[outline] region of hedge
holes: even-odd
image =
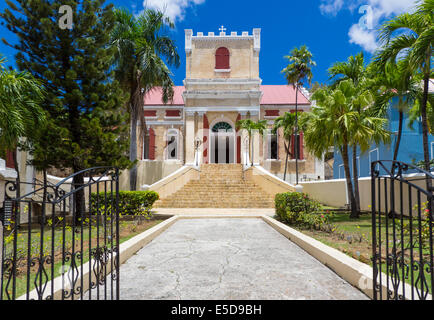
[[[159,198],[159,194],[154,191],[119,191],[119,210],[121,215],[143,215],[149,213],[152,206]],[[104,210],[106,202],[109,210],[111,209],[111,194],[107,194],[107,200],[104,192],[100,192],[98,197],[97,193],[91,193],[92,209],[93,213],[96,209],[98,199],[99,203],[100,210]]]
[[[325,214],[320,214],[321,206],[317,201],[310,199],[307,194],[296,192],[290,192],[286,193],[275,194],[275,207],[277,218],[281,221],[291,225],[295,225],[303,227],[311,227],[318,228],[322,225],[328,222],[328,218]]]

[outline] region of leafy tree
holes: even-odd
[[[44,90],[41,82],[33,78],[31,74],[27,72],[18,72],[14,70],[7,70],[3,65],[6,59],[0,59],[0,153],[4,155],[8,151],[12,151],[15,169],[17,173],[17,184],[19,187],[20,179],[20,173],[17,158],[17,151],[20,141],[31,138],[34,132],[38,126],[44,125],[45,119],[45,114],[40,105],[44,95]],[[17,191],[17,196],[20,197],[20,189],[18,186]]]
[[[247,132],[249,140],[249,158],[251,162],[252,167],[254,162],[253,160],[252,143],[252,137],[254,132],[258,132],[261,136],[263,136],[265,131],[267,128],[267,121],[265,120],[259,120],[256,122],[250,119],[245,119],[241,120],[236,121],[236,129],[239,130],[239,129],[244,130]]]
[[[285,56],[289,63],[282,71],[285,75],[288,85],[292,84],[296,91],[295,124],[295,135],[298,136],[298,95],[299,87],[303,86],[303,84],[306,80],[311,85],[312,75],[312,67],[316,66],[316,64],[312,59],[313,55],[312,54],[305,45],[304,45],[299,48],[295,48],[291,51],[289,55]],[[296,175],[296,184],[298,184],[298,139],[295,139],[295,143]]]
[[[425,165],[425,170],[430,171],[430,164],[428,142],[428,132],[427,109],[429,94],[429,83],[431,74],[432,44],[434,36],[434,2],[431,0],[424,0],[419,2],[414,13],[405,13],[398,16],[391,20],[384,23],[380,31],[379,39],[382,41],[383,45],[376,55],[376,61],[384,66],[388,61],[400,59],[408,59],[410,68],[416,73],[419,72],[423,75],[423,92],[420,110],[422,121],[424,159]],[[431,187],[431,180],[427,178],[427,187]]]
[[[36,134],[41,137],[52,138],[52,148],[46,148],[47,142],[35,143],[34,160],[40,168],[46,168],[52,165],[58,168],[71,168],[74,173],[73,184],[77,186],[84,184],[84,175],[80,171],[89,167],[106,165],[124,168],[130,164],[127,156],[128,138],[126,134],[125,118],[122,108],[125,97],[117,82],[113,80],[112,64],[113,60],[113,49],[108,47],[110,34],[115,24],[115,18],[112,5],[104,6],[104,0],[66,0],[61,2],[46,0],[16,0],[15,2],[7,1],[9,6],[0,15],[4,20],[8,29],[18,36],[18,43],[9,45],[19,51],[16,57],[16,63],[21,70],[27,70],[45,86],[47,92],[43,104],[49,115],[49,125]],[[60,5],[69,5],[73,12],[73,29],[59,29],[59,9]],[[74,198],[79,217],[84,211],[84,193],[81,189]]]
[[[162,87],[162,99],[165,104],[173,98],[173,82],[171,78],[171,72],[166,65],[179,67],[180,61],[174,41],[167,34],[167,29],[174,28],[174,24],[161,12],[150,9],[146,9],[140,16],[135,17],[125,9],[115,10],[116,24],[111,34],[111,44],[115,51],[116,77],[119,81],[123,90],[130,95],[126,106],[130,116],[130,161],[137,162],[137,121],[141,122],[139,138],[144,138],[145,145],[144,150],[148,153],[148,138],[144,114],[144,96],[151,90],[158,86]],[[136,190],[137,172],[135,163],[130,170],[130,190]]]
[[[351,218],[358,218],[359,214],[356,205],[349,164],[349,153],[348,149],[355,140],[360,144],[362,152],[366,151],[369,147],[371,141],[378,142],[382,139],[387,139],[388,133],[384,128],[385,119],[371,116],[368,106],[372,104],[373,98],[369,90],[360,91],[351,80],[343,80],[334,89],[330,88],[325,88],[319,89],[313,94],[312,99],[316,101],[317,105],[313,107],[311,113],[307,113],[302,119],[301,125],[304,131],[306,146],[315,156],[320,157],[327,151],[329,147],[334,146],[338,148],[342,156],[346,179],[347,189],[349,197],[351,209]]]
[[[275,135],[280,127],[283,131],[284,145],[286,156],[285,163],[284,176],[283,180],[287,181],[286,180],[287,167],[288,159],[289,155],[295,156],[290,152],[292,138],[295,132],[296,120],[296,113],[285,112],[284,115],[280,116],[274,120],[273,132]]]
[[[332,85],[334,87],[339,83],[344,80],[349,80],[353,81],[354,85],[362,87],[364,82],[366,81],[366,70],[364,56],[362,52],[360,53],[354,56],[350,56],[347,61],[343,62],[337,62],[332,65],[328,70],[331,79],[335,79]],[[358,144],[356,140],[352,144],[352,168],[354,187],[354,193],[356,205],[357,210],[360,211],[360,199],[358,179],[357,156],[357,150]],[[362,110],[355,110],[360,113]]]

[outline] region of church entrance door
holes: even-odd
[[[212,127],[211,134],[211,144],[210,148],[211,152],[211,163],[218,163],[222,164],[227,163],[235,163],[235,132],[231,125],[226,122],[218,122]]]

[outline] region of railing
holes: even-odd
[[[119,172],[117,168],[97,167],[78,172],[54,185],[53,183],[42,184],[36,181],[34,190],[18,198],[13,193],[20,187],[11,182],[6,185],[6,193],[3,208],[2,224],[1,287],[0,300],[31,299],[119,299]],[[34,215],[40,215],[36,228],[30,223]],[[68,192],[63,189],[64,185],[70,185],[72,189]],[[27,228],[24,228],[23,221],[28,221]],[[66,209],[71,204],[71,210]]]
[[[408,164],[395,161],[376,161],[371,163],[372,230],[373,270],[374,270],[373,279],[374,299],[401,300],[407,299],[418,300],[433,299],[434,278],[433,273],[433,193],[430,187],[434,176],[430,173]],[[417,177],[409,178],[408,173],[418,173]]]

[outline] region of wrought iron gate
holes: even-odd
[[[428,181],[433,181],[434,176],[430,173],[408,164],[398,161],[384,161],[371,162],[372,231],[373,269],[373,289],[374,299],[401,300],[405,299],[418,300],[433,299],[434,276],[433,271],[433,188],[426,185]]]
[[[43,183],[36,181],[30,184],[24,183],[19,186],[12,182],[7,182],[5,186],[6,192],[1,214],[2,222],[1,283],[0,300],[31,299],[119,299],[119,169],[106,167],[96,167],[79,172],[55,184]],[[31,189],[27,194],[16,198],[16,190]]]

